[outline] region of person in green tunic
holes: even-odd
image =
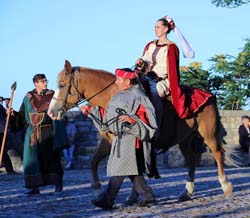
[[[44,74],[37,74],[33,77],[33,81],[35,88],[27,93],[24,98],[19,111],[16,115],[18,124],[23,128],[26,128],[26,133],[24,141],[24,156],[23,161],[24,173],[25,187],[31,190],[26,194],[39,194],[40,192],[39,187],[47,185],[55,185],[55,192],[61,192],[63,187],[63,170],[60,159],[60,151],[53,149],[53,145],[57,139],[54,136],[54,131],[53,127],[54,122],[47,114],[48,107],[55,91],[47,89],[48,80]]]

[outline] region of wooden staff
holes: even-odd
[[[10,115],[10,111],[8,111],[6,121],[4,132],[4,134],[3,136],[2,143],[0,157],[0,165],[1,167],[3,153],[5,144],[6,138],[8,127]],[[13,108],[12,107],[12,104],[14,93],[16,89],[17,84],[15,83],[17,82],[14,82],[11,87],[11,91],[12,89],[9,105],[9,109]]]

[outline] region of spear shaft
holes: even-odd
[[[2,163],[2,161],[3,153],[5,145],[6,138],[7,134],[8,127],[10,116],[10,111],[8,111],[5,125],[4,133],[2,141],[0,156],[0,167]],[[9,105],[9,109],[13,108],[12,107],[12,105],[15,89],[16,91],[16,82],[14,82],[11,87],[11,95]]]

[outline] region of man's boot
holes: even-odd
[[[24,194],[31,195],[35,195],[40,194],[40,192],[39,187],[32,187],[31,191],[30,191]]]
[[[94,199],[91,201],[94,206],[99,207],[105,210],[111,210],[113,207],[113,203],[112,201],[107,194],[107,192],[104,192],[100,193],[96,199]]]
[[[62,192],[63,188],[63,176],[59,176],[61,177],[58,182],[58,184],[56,184],[55,189],[55,193],[57,193]]]

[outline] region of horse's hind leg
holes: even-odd
[[[192,142],[192,138],[190,138],[188,142],[182,143],[179,144],[179,147],[185,159],[188,169],[188,178],[186,182],[185,189],[179,194],[178,199],[180,201],[185,201],[190,200],[194,190],[194,179],[196,164],[196,156],[193,147]]]
[[[204,140],[205,144],[207,144],[217,164],[219,181],[220,183],[225,196],[227,197],[231,196],[233,190],[233,186],[231,182],[229,182],[227,177],[226,176],[224,171],[223,160],[223,152],[222,148],[219,148],[217,144],[217,141],[215,137],[211,138],[209,138]]]
[[[220,144],[219,143],[219,137],[221,136],[217,136],[216,132],[219,132],[220,130],[217,124],[218,124],[219,120],[218,116],[220,116],[216,113],[216,109],[213,105],[209,105],[201,114],[200,112],[199,119],[200,121],[198,130],[203,139],[204,139],[204,143],[208,146],[217,164],[219,181],[222,187],[223,192],[226,197],[230,196],[232,194],[233,186],[231,182],[229,182],[226,176],[224,171],[223,160],[223,150]]]
[[[111,147],[110,143],[109,143],[104,139],[102,138],[94,155],[91,161],[91,166],[92,180],[91,187],[95,189],[97,189],[101,188],[101,184],[99,179],[98,170],[99,163],[107,156],[109,155]]]

